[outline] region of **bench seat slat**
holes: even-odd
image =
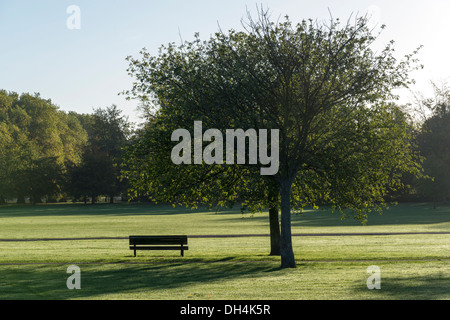
[[[133,244],[139,245],[137,244],[187,244],[187,236],[130,236],[129,241],[131,246]]]
[[[179,250],[182,248],[179,246],[136,246],[136,249],[134,246],[130,246],[130,250],[135,250],[133,249],[140,250]],[[187,246],[183,246],[183,250],[188,250],[188,248]]]

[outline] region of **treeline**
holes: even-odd
[[[11,200],[20,203],[30,202],[32,203],[66,201],[95,201],[100,196],[107,196],[112,201],[117,196],[126,193],[126,184],[120,180],[120,165],[124,148],[131,133],[130,125],[126,117],[122,116],[121,111],[114,105],[105,109],[95,109],[92,114],[82,114],[62,111],[49,100],[41,98],[39,94],[20,94],[0,90],[0,204]]]
[[[144,129],[133,130],[128,120],[115,105],[105,108],[94,109],[92,114],[82,114],[62,111],[48,99],[41,98],[39,94],[19,94],[0,90],[0,205],[9,202],[26,203],[56,202],[69,201],[96,202],[99,197],[105,197],[111,202],[117,197],[128,198],[128,182],[121,178],[121,168],[126,161],[128,146],[139,143]],[[414,145],[423,157],[423,169],[428,178],[422,179],[407,176],[403,177],[405,188],[390,192],[390,199],[398,201],[424,201],[437,203],[446,202],[450,196],[450,92],[447,88],[438,90],[435,86],[436,97],[432,99],[421,99],[417,104],[415,110],[428,111],[422,120],[415,122]]]
[[[420,97],[410,109],[410,113],[415,116],[415,131],[413,144],[421,154],[423,162],[422,164],[425,176],[425,179],[417,179],[410,176],[403,177],[406,188],[392,193],[391,197],[399,201],[418,201],[433,202],[435,206],[439,203],[447,204],[450,197],[450,89],[445,83],[441,86],[431,83],[434,90],[434,97],[430,98]]]

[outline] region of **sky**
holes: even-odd
[[[391,40],[395,41],[396,54],[399,59],[423,45],[418,57],[425,68],[410,75],[418,81],[411,91],[423,93],[427,96],[432,95],[430,80],[440,83],[450,80],[449,36],[450,28],[450,0],[444,0],[288,0],[267,1],[211,0],[157,1],[129,0],[0,0],[0,89],[22,93],[40,93],[42,98],[49,99],[63,110],[90,114],[94,108],[106,108],[115,103],[132,122],[140,122],[136,101],[127,101],[120,92],[131,89],[133,80],[127,73],[127,56],[139,57],[139,51],[144,48],[156,55],[160,46],[171,42],[180,43],[181,39],[192,40],[197,31],[204,40],[219,30],[242,29],[241,20],[246,17],[247,9],[255,17],[258,4],[268,9],[274,20],[287,15],[294,24],[304,19],[330,20],[330,11],[334,17],[346,21],[350,16],[370,14],[374,26],[386,25],[376,44],[380,48]],[[401,101],[410,102],[413,96],[410,91],[401,91]],[[73,5],[80,11],[72,11]]]

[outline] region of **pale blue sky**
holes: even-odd
[[[97,0],[0,0],[0,88],[18,92],[39,92],[43,98],[49,98],[63,110],[72,110],[82,113],[90,113],[92,109],[117,104],[132,121],[137,121],[135,103],[126,102],[123,96],[117,95],[120,91],[131,88],[132,79],[127,75],[126,55],[137,56],[140,49],[145,47],[155,54],[161,44],[180,41],[180,33],[184,40],[191,40],[195,32],[199,32],[204,39],[218,30],[218,23],[224,31],[232,28],[239,29],[247,8],[254,12],[258,3],[270,9],[274,18],[288,14],[293,22],[297,22],[305,18],[328,19],[330,9],[334,16],[346,20],[351,14],[372,12],[375,20],[387,26],[380,39],[380,44],[395,39],[399,57],[412,51],[420,45],[424,45],[419,57],[425,66],[424,70],[414,74],[418,81],[414,91],[430,92],[429,80],[450,80],[449,36],[450,30],[450,0],[348,0],[248,1],[228,0],[224,1],[204,0],[187,1]],[[66,22],[70,15],[65,12],[70,5],[77,5],[81,11],[81,30],[67,29]],[[410,98],[406,91],[402,96],[405,101]]]

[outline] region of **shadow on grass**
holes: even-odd
[[[58,204],[22,205],[10,205],[0,206],[0,218],[15,217],[22,217],[57,216],[65,216],[88,215],[96,216],[97,215],[119,216],[140,215],[173,215],[209,211],[204,209],[197,209],[193,210],[182,207],[178,207],[174,208],[170,205],[138,204],[133,204],[125,203],[115,204],[99,203],[94,205],[90,204]]]
[[[377,212],[372,212],[368,214],[368,220],[366,226],[418,224],[433,224],[446,222],[450,222],[450,206],[433,209],[431,205],[427,204],[401,204],[396,206],[392,206],[385,210],[380,214]],[[314,212],[310,211],[300,215],[293,216],[293,225],[304,226],[361,226],[361,222],[351,218],[341,220],[341,214],[337,212],[332,213],[331,210],[318,210]]]
[[[70,275],[66,273],[68,265],[28,265],[0,266],[0,300],[53,300],[76,299],[165,299],[160,296],[170,299],[190,299],[189,293],[193,293],[198,298],[206,298],[209,290],[204,286],[204,297],[198,291],[197,285],[205,285],[209,283],[216,283],[224,292],[237,289],[232,287],[227,288],[227,281],[234,280],[234,286],[237,280],[245,284],[248,280],[268,277],[273,279],[277,276],[286,277],[285,272],[279,273],[280,268],[272,263],[253,263],[193,262],[188,263],[174,262],[170,263],[138,264],[78,264],[81,270],[81,290],[68,290],[65,283]],[[353,294],[351,296],[357,299],[386,300],[433,300],[450,299],[450,276],[444,272],[435,272],[420,276],[415,275],[407,278],[382,277],[380,290],[370,290],[365,286],[365,282],[360,280],[351,285]],[[307,283],[312,286],[309,290],[312,298],[316,295],[326,299],[323,291],[331,288],[315,287],[313,283]],[[268,290],[256,287],[243,289],[254,290],[256,296],[260,296],[257,290]],[[275,291],[279,290],[274,281],[270,287]],[[280,285],[289,286],[289,282]],[[290,290],[285,286],[282,290]],[[305,264],[305,268],[312,267]],[[301,268],[302,264],[297,265]]]
[[[101,299],[103,295],[113,294],[118,295],[124,299],[129,299],[128,293],[132,294],[133,300],[139,292],[144,292],[143,299],[152,299],[152,291],[168,290],[186,287],[186,286],[230,279],[263,277],[268,273],[281,269],[270,263],[220,263],[194,262],[188,263],[175,262],[171,263],[137,264],[124,263],[120,264],[78,264],[81,270],[81,290],[67,290],[66,282],[70,274],[65,273],[69,265],[22,265],[0,266],[0,300],[42,300],[85,299],[92,298]]]
[[[381,278],[381,288],[370,290],[363,286],[356,286],[355,295],[366,294],[370,291],[371,299],[396,300],[446,300],[450,299],[450,276],[442,272],[432,273],[425,276],[415,276],[408,278]]]
[[[186,214],[198,212],[208,212],[212,214],[222,215],[224,221],[230,221],[230,216],[239,225],[243,220],[234,218],[239,217],[268,222],[268,216],[266,211],[264,214],[257,213],[253,215],[247,214],[242,214],[239,208],[232,209],[226,208],[218,212],[205,208],[191,209],[183,207],[178,207],[174,208],[170,205],[160,205],[135,203],[105,204],[92,205],[74,204],[24,205],[12,205],[0,206],[0,219],[12,217],[66,216],[87,215],[97,216],[101,215],[110,216],[158,215],[171,215]],[[432,204],[420,203],[411,203],[392,206],[381,215],[375,212],[369,213],[367,226],[407,224],[433,224],[450,222],[450,206],[441,206],[434,210]],[[361,222],[351,218],[341,220],[341,215],[340,213],[325,209],[313,210],[307,209],[301,214],[292,214],[292,226],[313,227],[356,226],[361,226]]]
[[[390,207],[381,214],[377,212],[372,212],[368,214],[368,219],[367,226],[395,225],[422,224],[433,224],[450,222],[450,206],[443,206],[433,209],[432,204],[420,203],[415,204],[409,203]],[[334,212],[330,209],[323,208],[318,210],[306,209],[302,214],[294,213],[291,217],[291,223],[293,227],[326,227],[361,226],[363,224],[350,216],[345,219],[341,219],[342,216],[340,212]],[[268,220],[267,214],[257,214],[252,215],[246,214],[249,219]]]

